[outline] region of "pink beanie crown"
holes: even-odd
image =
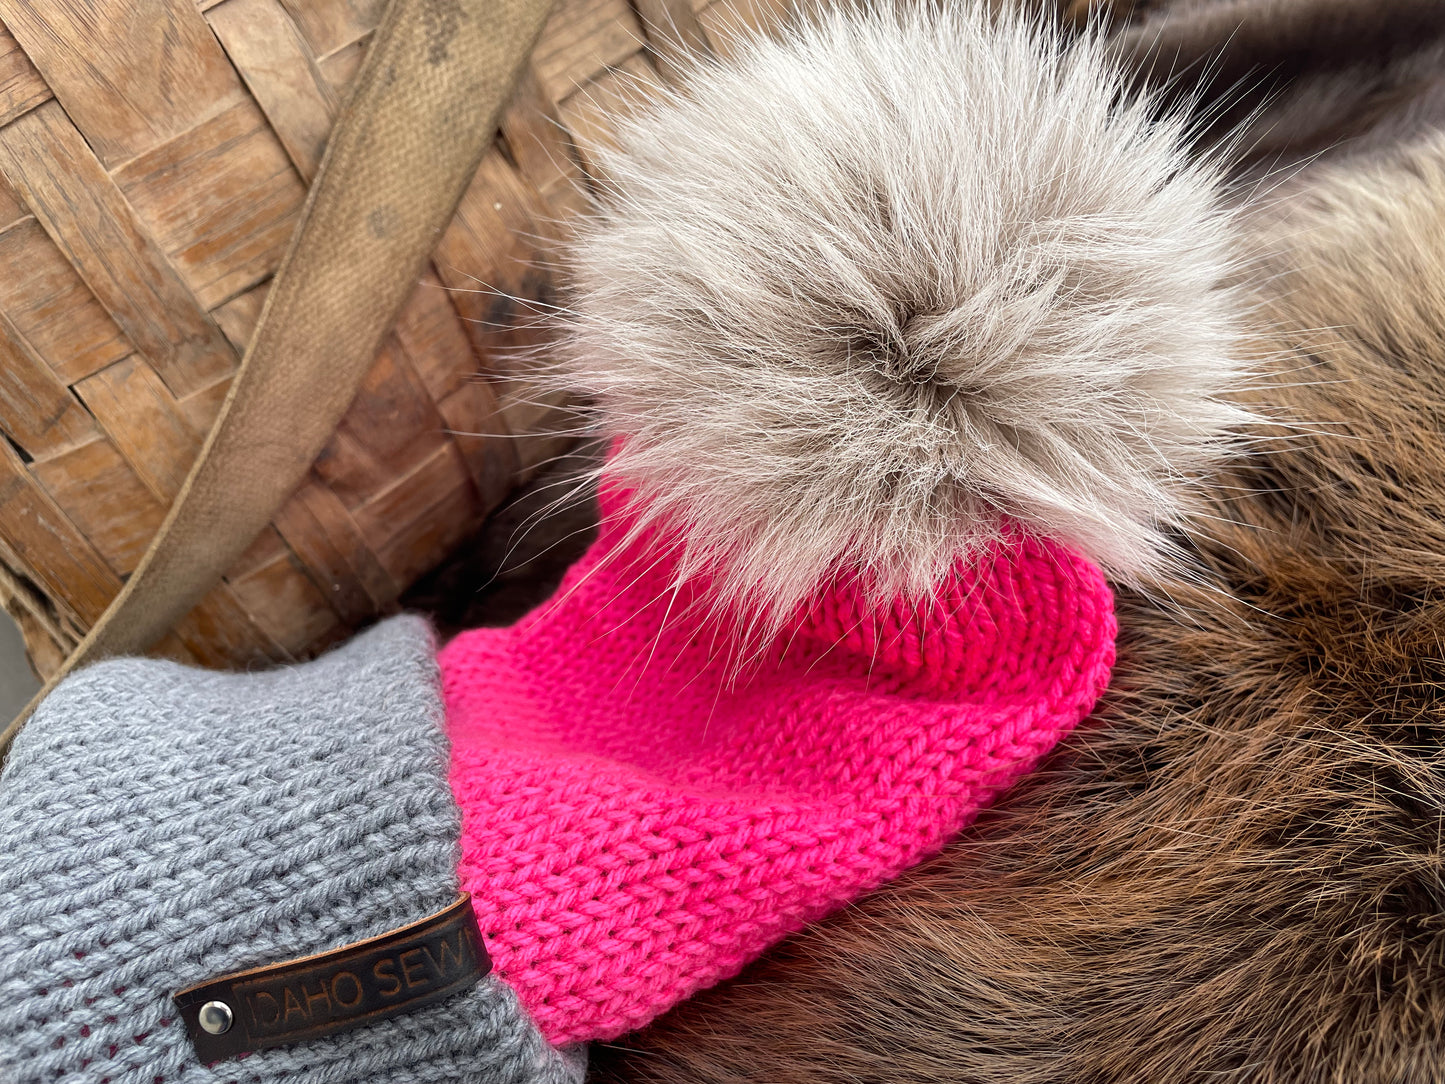
[[[877,616],[846,590],[825,594],[741,673],[730,667],[717,630],[675,615],[696,612],[706,582],[674,583],[674,561],[644,540],[615,551],[629,524],[612,514],[593,548],[565,579],[554,600],[512,629],[465,632],[440,655],[453,758],[452,784],[464,812],[461,872],[497,966],[552,1042],[616,1037],[741,968],[771,944],[936,851],[1088,712],[1108,681],[1115,629],[1110,594],[1097,568],[1061,547],[1019,536],[954,572],[924,610],[904,604]]]

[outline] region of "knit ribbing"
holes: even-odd
[[[45,701],[18,740],[0,783],[0,1078],[10,1084],[46,1081],[172,1084],[213,1081],[560,1083],[582,1075],[542,1041],[507,986],[493,977],[461,997],[354,1031],[208,1066],[199,1065],[170,999],[174,991],[203,979],[336,947],[407,924],[441,909],[455,898],[458,817],[446,784],[447,752],[429,633],[419,621],[397,618],[312,664],[252,675],[215,674],[150,660],[107,661],[73,676]]]
[[[616,494],[605,493],[603,533],[548,605],[512,629],[470,631],[442,651],[442,668],[453,754],[452,785],[464,812],[461,882],[475,892],[479,919],[498,968],[553,1042],[613,1037],[643,1024],[688,995],[735,973],[773,942],[876,886],[936,850],[1090,711],[1107,682],[1116,632],[1110,592],[1096,567],[1064,548],[1016,534],[972,566],[960,567],[929,604],[869,613],[859,591],[838,586],[741,671],[729,664],[734,631],[711,621],[707,583],[675,585],[669,548],[646,538],[624,551]]]

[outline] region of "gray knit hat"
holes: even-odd
[[[490,975],[443,1000],[347,1030],[208,1063],[197,1053],[172,995],[219,976],[338,949],[418,922],[456,903],[459,818],[447,781],[448,760],[433,647],[424,622],[398,617],[312,663],[257,674],[212,674],[161,661],[130,659],[100,663],[69,678],[44,702],[18,738],[0,781],[0,1081],[11,1084],[46,1081],[146,1084],[228,1081],[344,1084],[353,1081],[561,1084],[580,1081],[586,1064],[581,1050],[557,1051],[544,1041],[507,985]],[[348,982],[331,986],[339,1004],[362,997]],[[395,983],[396,967],[378,962],[377,973]]]

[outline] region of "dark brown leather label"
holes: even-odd
[[[444,911],[403,928],[319,954],[218,977],[173,995],[201,1062],[208,1063],[244,1053],[322,1037],[416,1010],[472,988],[492,967],[482,942],[470,899],[464,895]]]

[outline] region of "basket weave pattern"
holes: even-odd
[[[221,405],[319,163],[329,128],[385,5],[379,0],[0,0],[0,433],[0,601],[19,620],[37,670],[51,672],[116,595],[159,525]],[[669,75],[679,48],[725,48],[731,30],[771,23],[784,14],[784,0],[560,0],[491,148],[364,386],[306,482],[229,574],[156,650],[208,666],[300,657],[340,638],[381,612],[564,444],[553,406],[531,394],[508,349],[536,342],[537,314],[552,293],[545,248],[585,199],[589,165],[577,147],[605,137],[602,114],[632,76]]]

